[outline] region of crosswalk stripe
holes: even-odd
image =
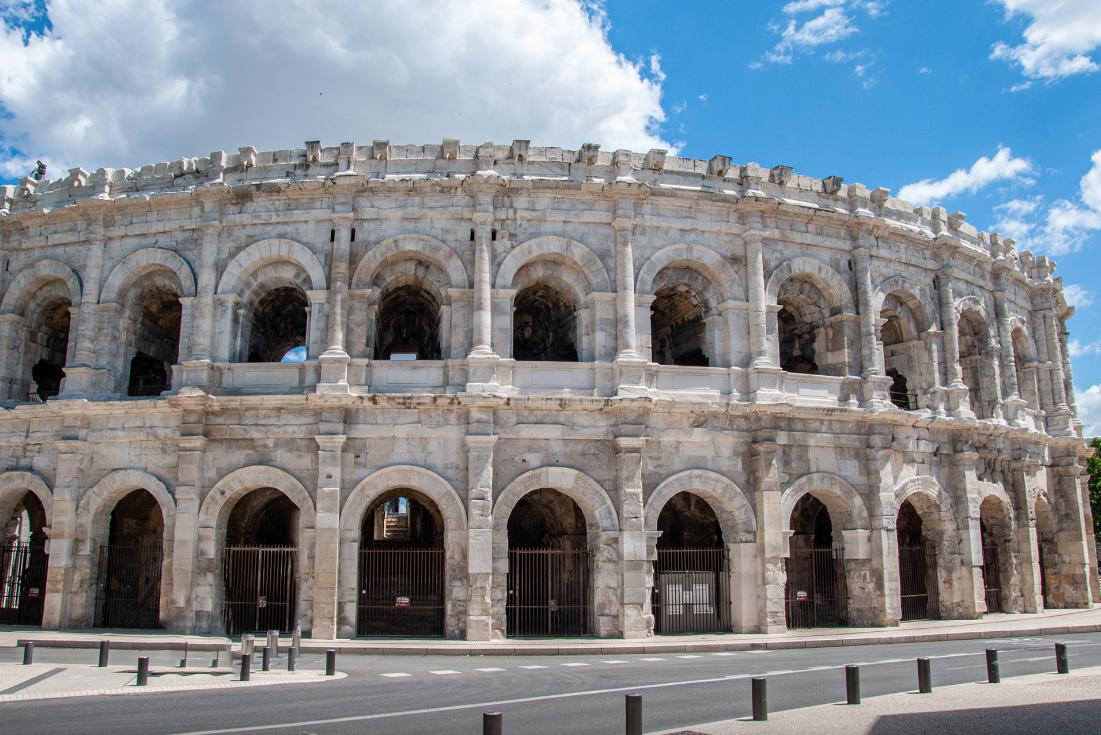
[[[572,662],[568,663],[564,663],[560,665],[567,667],[583,667],[591,665],[587,663],[577,662]]]
[[[548,667],[541,665],[523,665],[518,668],[531,670],[534,669],[544,669]]]
[[[479,668],[475,670],[483,672],[500,672],[506,669],[495,667],[487,667],[485,668]]]
[[[682,659],[692,659],[701,658],[701,656],[699,655],[688,654],[684,655],[678,655],[677,658]]]
[[[436,675],[449,675],[460,674],[461,672],[454,670],[430,670],[429,673]]]
[[[410,677],[412,674],[397,672],[392,673],[385,673],[381,674],[381,676],[389,678]]]
[[[623,660],[605,660],[601,662],[607,664],[620,664],[627,663],[627,661]]]
[[[648,658],[643,658],[640,660],[650,662],[663,661],[666,659],[659,657],[646,657]]]

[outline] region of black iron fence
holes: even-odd
[[[787,582],[785,590],[785,608],[788,628],[798,628],[843,626],[847,624],[847,588],[844,567],[843,547],[836,548],[793,549],[787,561]]]
[[[983,573],[986,603],[988,612],[1002,612],[999,576],[999,550],[997,544],[983,545]]]
[[[96,624],[104,627],[149,628],[159,627],[161,576],[163,556],[163,542],[158,541],[138,544],[114,544],[101,546],[99,558],[97,592]]]
[[[578,636],[591,634],[590,583],[589,554],[587,550],[523,549],[509,549],[508,593],[506,606],[507,634],[511,636]]]
[[[374,636],[433,637],[444,635],[445,600],[444,591],[444,569],[445,555],[442,549],[407,549],[361,549],[359,563],[359,584],[357,606],[357,636]]]
[[[937,569],[935,554],[922,545],[898,547],[900,583],[901,613],[903,621],[927,619],[935,619],[939,617]]]
[[[295,625],[297,549],[293,547],[230,547],[225,550],[223,571],[225,592],[223,619],[227,635],[276,630],[290,633]]]
[[[24,542],[0,546],[0,624],[40,625],[42,620],[48,564],[48,556],[41,545]]]
[[[727,554],[725,548],[699,548],[695,549],[658,549],[654,568],[655,576],[652,600],[656,634],[730,631],[730,602]]]

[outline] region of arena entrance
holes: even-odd
[[[980,533],[982,545],[982,551],[984,590],[987,612],[1010,612],[1016,600],[1006,599],[1013,573],[1012,547],[1014,532],[1008,508],[1000,498],[992,495],[984,498],[980,506]]]
[[[37,496],[28,491],[17,504],[0,529],[0,624],[19,625],[41,625],[43,612],[48,564],[48,556],[45,551],[45,512]]]
[[[361,532],[357,603],[357,636],[439,637],[444,636],[445,614],[444,576],[445,553],[443,546],[444,523],[435,503],[415,490],[401,489],[385,493],[369,507],[364,517]]]
[[[730,599],[727,555],[718,520],[711,507],[701,498],[689,492],[681,492],[670,498],[659,515],[658,525],[661,535],[657,542],[657,557],[654,567],[654,586],[652,592],[652,606],[655,619],[655,633],[661,634],[717,632],[730,630]]]
[[[574,500],[557,491],[544,488],[525,495],[512,510],[508,522],[509,559],[506,602],[507,636],[577,636],[591,634],[591,575],[585,518]]]
[[[296,581],[298,556],[296,545],[299,509],[285,494],[273,488],[263,488],[252,491],[239,500],[233,508],[228,521],[223,569],[225,594],[223,612],[223,621],[227,635],[271,631],[292,632],[296,618]]]
[[[922,518],[908,499],[903,502],[898,513],[896,530],[898,550],[901,617],[903,621],[939,618],[937,567],[935,547],[924,534]]]
[[[110,518],[108,543],[101,546],[99,552],[96,615],[96,625],[103,627],[130,628],[160,628],[160,605],[164,523],[159,504],[147,490],[138,489],[129,493],[115,505]]]
[[[835,627],[847,624],[847,595],[843,547],[833,543],[833,522],[827,507],[810,493],[798,500],[792,512],[791,527],[793,534],[790,540],[785,593],[786,622],[789,628]]]

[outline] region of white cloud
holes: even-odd
[[[1027,78],[1053,81],[1077,74],[1097,71],[1101,67],[1090,55],[1101,43],[1101,15],[1097,0],[995,0],[1004,6],[1008,18],[1018,14],[1030,17],[1024,32],[1024,42],[1014,46],[999,41],[993,48],[990,58],[1018,64]],[[1027,84],[1014,86],[1014,91],[1027,88]]]
[[[782,9],[783,13],[791,15],[806,12],[814,11],[823,8],[840,6],[845,4],[846,0],[794,0],[784,5]]]
[[[1080,308],[1084,308],[1091,305],[1094,301],[1094,296],[1092,292],[1077,284],[1068,284],[1064,286],[1064,297],[1069,306]]]
[[[1095,384],[1084,390],[1076,389],[1075,394],[1079,420],[1083,423],[1083,434],[1087,437],[1101,436],[1101,385]]]
[[[1077,340],[1071,340],[1068,344],[1068,349],[1069,353],[1072,358],[1087,355],[1101,355],[1101,341],[1095,341],[1084,344]]]
[[[608,148],[673,148],[660,137],[662,74],[658,56],[635,63],[615,51],[607,39],[607,21],[596,6],[576,0],[525,0],[470,3],[334,0],[322,12],[308,0],[283,0],[277,13],[263,0],[211,4],[202,0],[58,0],[49,6],[52,31],[24,40],[24,28],[0,26],[0,103],[9,115],[0,119],[0,141],[23,152],[25,160],[0,147],[0,169],[11,175],[25,174],[28,161],[43,157],[54,172],[68,166],[132,166],[247,145],[284,149],[315,138],[327,144],[387,137],[395,142],[428,143],[455,136],[469,143],[530,138],[535,144],[573,146],[596,141]]]
[[[1091,156],[1091,169],[1081,178],[1079,186],[1079,201],[1057,200],[1047,214],[1044,231],[1040,238],[1040,242],[1049,253],[1057,255],[1080,250],[1089,238],[1101,230],[1101,149],[1097,149]]]
[[[841,8],[831,7],[812,19],[800,23],[793,19],[789,20],[787,25],[781,32],[781,38],[773,50],[766,54],[767,60],[779,63],[790,63],[795,52],[838,41],[857,32],[857,27],[853,25],[848,15]]]
[[[1032,164],[1026,159],[1013,157],[1011,149],[1000,146],[993,158],[981,157],[968,169],[958,169],[946,177],[938,180],[926,179],[903,186],[899,192],[899,197],[920,205],[938,202],[957,194],[976,191],[996,181],[1020,179],[1032,171]]]
[[[930,68],[922,66],[917,69],[918,73],[922,75],[928,75],[932,73],[932,71]]]
[[[997,217],[992,227],[993,230],[1016,240],[1018,244],[1023,246],[1026,239],[1033,233],[1036,224],[1033,217],[1043,201],[1043,196],[1036,196],[1025,199],[1013,199],[992,207]]]

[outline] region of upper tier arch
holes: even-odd
[[[443,242],[429,236],[416,234],[406,234],[389,238],[372,247],[362,256],[353,273],[350,284],[353,289],[368,288],[377,271],[386,263],[394,260],[423,258],[442,269],[447,275],[450,289],[469,289],[468,276],[466,270],[457,254]]]
[[[735,269],[715,251],[707,247],[693,244],[676,244],[662,248],[648,258],[640,270],[636,282],[636,295],[653,295],[655,280],[661,271],[668,267],[682,266],[701,273],[712,285],[723,301],[745,301],[745,296],[741,281]]]
[[[224,271],[218,285],[217,294],[239,294],[245,291],[248,278],[251,274],[266,264],[273,262],[289,262],[301,267],[307,275],[312,290],[325,290],[327,282],[324,269],[319,259],[309,248],[297,242],[287,239],[269,239],[260,241],[248,246],[235,256]]]
[[[123,287],[141,277],[158,270],[166,270],[174,274],[180,287],[179,297],[195,297],[196,289],[194,273],[189,263],[176,253],[163,248],[152,247],[138,250],[124,257],[112,270],[105,281],[100,296],[100,303],[116,303]]]
[[[794,257],[782,263],[774,269],[766,284],[766,302],[773,304],[777,304],[780,289],[784,282],[794,276],[804,277],[815,283],[827,300],[829,308],[849,313],[855,312],[854,304],[850,288],[842,277],[828,265],[817,259],[808,257]]]
[[[504,259],[498,269],[494,288],[505,290],[513,288],[516,275],[522,266],[530,262],[545,260],[569,263],[584,275],[592,292],[611,292],[610,281],[606,270],[600,261],[589,248],[579,242],[558,236],[545,236],[535,238],[515,247]]]
[[[59,280],[65,283],[68,289],[70,302],[73,307],[78,307],[81,301],[82,291],[80,278],[72,268],[57,260],[47,258],[37,261],[20,271],[9,286],[0,305],[0,313],[13,313],[22,315],[27,305],[42,285],[53,280]]]

